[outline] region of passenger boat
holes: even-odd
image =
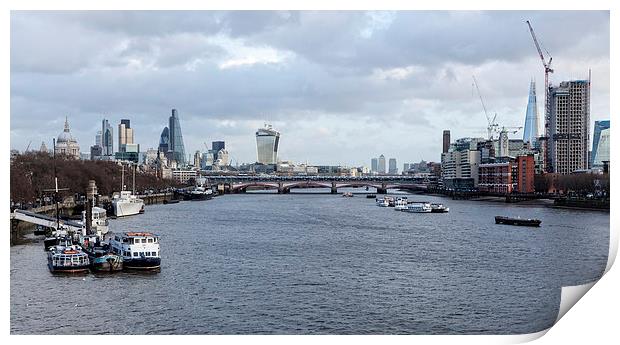
[[[121,191],[120,193],[115,195],[112,200],[112,204],[113,212],[116,217],[120,217],[134,215],[144,212],[144,201],[136,196],[130,191]]]
[[[405,197],[401,197],[396,200],[395,203],[394,209],[397,211],[403,211],[407,209],[408,207],[408,199]]]
[[[44,239],[44,247],[46,251],[50,251],[53,247],[58,245],[69,246],[73,244],[72,238],[68,234],[66,230],[62,227],[57,230],[55,230],[52,234]]]
[[[126,269],[140,269],[144,270],[160,268],[161,259],[160,254],[160,250],[159,237],[153,233],[147,232],[127,232],[120,234],[115,234],[110,240],[110,245],[112,253],[122,256],[123,260],[123,267]]]
[[[409,204],[408,204],[407,208],[402,211],[408,212],[415,213],[431,213],[432,211],[431,204],[427,202],[414,202]]]
[[[57,245],[52,247],[48,253],[48,267],[52,273],[76,273],[89,271],[90,261],[88,255],[84,252],[83,252],[81,247],[77,245],[63,246],[65,245]]]
[[[186,200],[198,201],[201,200],[207,200],[211,199],[213,194],[213,190],[209,188],[206,188],[202,186],[195,186],[191,190],[183,192],[183,199]]]
[[[529,219],[515,218],[500,216],[496,216],[495,219],[496,224],[504,224],[509,225],[526,226],[539,227],[541,223],[541,220],[535,219]]]
[[[447,213],[449,212],[449,208],[440,203],[431,203],[431,212],[434,213]]]
[[[345,192],[341,195],[344,197],[352,197],[354,196],[352,192]]]
[[[376,205],[380,207],[388,207],[389,205],[389,200],[385,198],[381,198],[383,199],[376,199]]]

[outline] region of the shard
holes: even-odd
[[[525,123],[523,135],[523,143],[528,142],[534,147],[539,136],[538,124],[539,124],[537,104],[536,97],[536,90],[535,81],[532,80],[530,86],[527,108],[526,113]]]

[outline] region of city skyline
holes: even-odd
[[[203,148],[203,143],[223,139],[237,162],[255,162],[255,132],[266,120],[283,134],[279,159],[322,164],[365,166],[381,152],[402,162],[425,160],[438,162],[442,147],[440,136],[444,129],[450,129],[452,137],[484,136],[486,121],[478,99],[471,94],[471,75],[475,73],[489,110],[498,113],[498,123],[508,126],[523,126],[531,78],[542,86],[542,70],[524,20],[531,20],[543,45],[554,57],[553,85],[563,80],[586,79],[588,68],[592,68],[591,128],[595,120],[609,120],[609,12],[369,12],[191,12],[138,12],[55,12],[13,12],[11,31],[11,148],[23,151],[31,140],[37,147],[42,140],[49,147],[68,115],[73,133],[85,153],[105,118],[115,125],[126,117],[136,130],[135,141],[143,150],[156,147],[171,108],[179,109],[187,154]],[[299,46],[293,38],[307,34],[309,46]],[[571,19],[591,23],[584,28],[574,28]],[[57,26],[59,34],[49,37],[49,25]],[[71,49],[64,48],[58,37],[72,43]],[[72,35],[92,36],[87,42]],[[543,113],[539,94],[538,113]],[[334,26],[344,28],[333,35]],[[63,90],[63,94],[54,94],[53,89]],[[119,73],[114,79],[107,72]],[[511,137],[522,137],[522,131]]]

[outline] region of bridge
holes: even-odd
[[[75,221],[69,220],[64,220],[60,219],[58,223],[56,218],[47,215],[25,210],[15,209],[11,214],[11,220],[15,220],[22,221],[33,224],[38,225],[56,230],[59,225],[64,228],[70,231],[80,231],[84,226],[80,223]]]
[[[209,183],[218,185],[218,189],[226,193],[242,193],[250,189],[277,190],[278,193],[283,194],[289,193],[291,189],[304,188],[323,188],[330,189],[331,193],[336,194],[339,188],[343,188],[352,187],[357,188],[362,187],[375,188],[378,194],[386,194],[388,189],[408,189],[426,191],[427,187],[432,181],[426,178],[407,176],[364,176],[360,177],[340,176],[274,176],[270,175],[264,176],[249,176],[237,175],[225,176],[219,175],[217,176],[204,176],[208,179]]]

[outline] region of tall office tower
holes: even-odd
[[[373,173],[377,173],[378,171],[378,159],[376,158],[372,158],[371,161],[371,172]]]
[[[214,153],[214,161],[216,161],[219,157],[218,155],[219,151],[225,149],[225,142],[223,141],[213,141],[212,144],[212,149],[211,149]]]
[[[450,145],[450,130],[444,130],[443,133],[443,148],[442,153],[446,153],[449,151]]]
[[[591,167],[603,167],[605,161],[609,161],[610,159],[609,137],[610,133],[610,123],[609,119],[604,121],[595,121],[593,141],[591,159]]]
[[[539,121],[537,105],[535,81],[531,80],[528,102],[526,112],[525,122],[523,136],[523,143],[530,143],[531,147],[536,147],[536,142],[539,136]]]
[[[386,172],[386,164],[385,157],[384,155],[380,155],[378,159],[378,173],[383,174],[387,173]]]
[[[201,152],[197,150],[194,155],[194,168],[201,168]]]
[[[397,167],[397,163],[395,158],[390,158],[389,161],[389,166],[388,173],[391,175],[396,175],[398,170]]]
[[[177,110],[172,108],[172,114],[169,118],[169,149],[170,157],[177,162],[178,166],[186,166],[186,159],[182,134]]]
[[[410,163],[404,163],[403,168],[403,173],[406,173],[410,168]]]
[[[277,164],[277,156],[279,143],[280,133],[273,129],[271,125],[265,124],[265,127],[258,129],[256,133],[257,147],[257,162],[263,164]]]
[[[102,147],[102,156],[110,156],[114,154],[113,143],[113,130],[107,119],[102,119],[102,133],[100,146]]]
[[[126,119],[122,119],[120,124],[118,126],[119,148],[119,152],[125,152],[127,151],[126,147],[133,144],[133,130],[130,126],[130,120]]]
[[[99,145],[97,146],[101,147],[102,141],[102,131],[97,131],[95,139],[95,145]]]
[[[589,131],[590,109],[590,80],[562,81],[559,86],[551,86],[549,92],[550,103],[549,130],[549,144],[548,160],[550,157],[550,172],[562,174],[569,174],[577,170],[588,169]]]
[[[158,149],[161,152],[165,154],[169,151],[169,144],[170,140],[169,135],[169,131],[168,127],[164,127],[160,136],[160,139]]]

